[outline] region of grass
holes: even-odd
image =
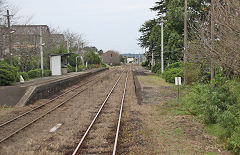
[[[141,84],[145,85],[150,86],[148,85],[153,86],[159,86],[157,87],[162,86],[173,86],[172,84],[166,83],[164,79],[163,80],[160,76],[154,75],[150,75],[146,76],[138,76],[139,79]]]
[[[213,124],[209,125],[206,125],[205,128],[206,132],[214,136],[219,137],[223,137],[221,136],[226,134],[225,131],[226,133],[225,129],[224,129],[220,126],[217,124]]]
[[[0,111],[5,111],[10,109],[10,107],[6,105],[0,105]]]
[[[202,126],[197,123],[192,117],[186,109],[183,103],[184,101],[180,102],[182,97],[189,92],[190,86],[181,86],[181,95],[179,101],[176,96],[177,87],[172,84],[166,83],[164,79],[159,76],[153,75],[149,75],[145,76],[138,76],[139,81],[143,87],[151,87],[155,89],[149,89],[143,90],[149,93],[153,91],[156,96],[152,96],[149,98],[149,102],[155,102],[156,99],[160,97],[162,100],[159,101],[159,104],[147,104],[141,106],[141,116],[145,127],[137,133],[145,138],[144,139],[148,141],[147,150],[153,151],[148,154],[192,154],[211,155],[215,155],[211,151],[215,152],[215,150],[204,149],[210,145],[216,145],[210,143],[210,141],[206,139],[202,139],[203,135],[198,135],[200,129],[202,132]],[[215,132],[219,132],[212,130],[215,128],[209,128],[210,131]],[[192,135],[196,135],[196,138],[191,138]],[[198,143],[198,146],[194,145],[194,144]]]
[[[158,105],[157,104],[157,108],[161,115],[162,114],[164,115],[168,113],[174,116],[187,115],[187,111],[184,110],[184,109],[179,102],[179,100],[177,99],[172,99],[170,100],[162,106]]]
[[[4,115],[5,113],[11,109],[9,106],[5,105],[0,105],[0,116]]]

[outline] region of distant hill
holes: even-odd
[[[128,53],[126,54],[120,54],[122,55],[129,58],[137,57],[138,59],[139,55],[139,54],[134,54]],[[141,54],[140,53],[140,57],[145,57],[143,56],[145,55]]]

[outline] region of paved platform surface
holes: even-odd
[[[17,83],[15,85],[11,86],[0,86],[0,106],[2,105],[13,106],[17,104],[19,100],[23,97],[26,92],[27,89],[31,86],[36,86],[53,82],[59,80],[67,79],[75,76],[79,76],[79,75],[94,71],[94,69],[92,70],[90,70],[82,72],[75,72],[69,73],[65,75],[57,76],[53,76],[49,77],[39,78],[27,81],[23,84]]]

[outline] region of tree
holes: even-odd
[[[88,62],[88,64],[100,64],[101,62],[101,61],[100,57],[96,54],[95,53],[94,51],[90,51],[86,53],[85,52],[84,59],[84,60]]]
[[[151,32],[154,26],[157,24],[155,19],[151,20],[149,20],[144,23],[139,30],[140,33],[142,34],[138,40],[139,42],[138,44],[143,48],[149,48],[150,46],[149,37],[150,39]]]
[[[104,53],[103,50],[99,50],[98,53],[100,55],[102,55]]]
[[[83,39],[82,35],[71,31],[69,30],[67,30],[63,32],[64,36],[66,41],[68,41],[70,50],[75,53],[81,54],[80,53],[80,49],[82,49],[87,45],[87,41]]]
[[[77,66],[76,65],[76,57],[80,56],[77,54],[72,54],[68,57],[68,61],[71,66],[73,67]],[[80,58],[78,59],[77,60],[78,60],[77,64],[81,64],[81,62]]]
[[[214,59],[214,66],[218,66],[222,67],[226,75],[231,76],[236,75],[240,76],[240,56],[239,52],[240,48],[239,43],[240,38],[239,34],[240,24],[240,17],[239,19],[240,12],[239,7],[240,9],[240,2],[237,0],[228,0],[224,1],[220,1],[214,6],[215,13],[211,16],[210,12],[206,12],[206,17],[203,19],[198,17],[192,25],[192,29],[194,32],[194,40],[190,43],[190,48],[195,50],[191,50],[191,61],[197,61],[200,63],[206,63],[210,65],[212,56]],[[214,21],[214,31],[213,42],[211,42],[211,23],[212,18]],[[211,48],[213,44],[214,48]],[[208,72],[210,69],[208,67]]]
[[[154,7],[150,8],[153,11],[157,12],[157,18],[152,20],[147,21],[143,24],[139,30],[141,34],[138,40],[139,44],[142,48],[148,48],[149,50],[146,55],[151,55],[152,50],[156,53],[160,53],[160,45],[159,40],[161,37],[161,31],[157,30],[158,21],[162,19],[166,21],[164,25],[164,57],[165,65],[173,63],[179,61],[183,61],[183,50],[184,44],[183,40],[184,28],[184,1],[174,0],[160,0],[156,2]],[[189,0],[189,15],[188,20],[194,21],[196,17],[200,17],[203,19],[205,16],[205,12],[209,9],[208,4],[209,0]],[[189,39],[191,38],[192,31],[188,31]]]

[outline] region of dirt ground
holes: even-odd
[[[123,123],[121,129],[122,130],[120,138],[119,154],[140,154],[144,155],[159,154],[170,154],[168,155],[177,154],[175,155],[184,154],[188,155],[195,154],[231,154],[223,149],[222,149],[221,145],[217,143],[217,139],[214,137],[209,135],[205,132],[204,127],[191,116],[187,116],[177,112],[174,106],[168,104],[172,99],[176,99],[177,94],[173,85],[167,83],[159,77],[147,72],[143,73],[143,68],[135,67],[137,77],[141,86],[142,93],[142,100],[141,104],[138,104],[135,94],[133,94],[127,98],[124,110]],[[129,90],[133,93],[135,91]],[[131,87],[130,89],[135,89]]]

